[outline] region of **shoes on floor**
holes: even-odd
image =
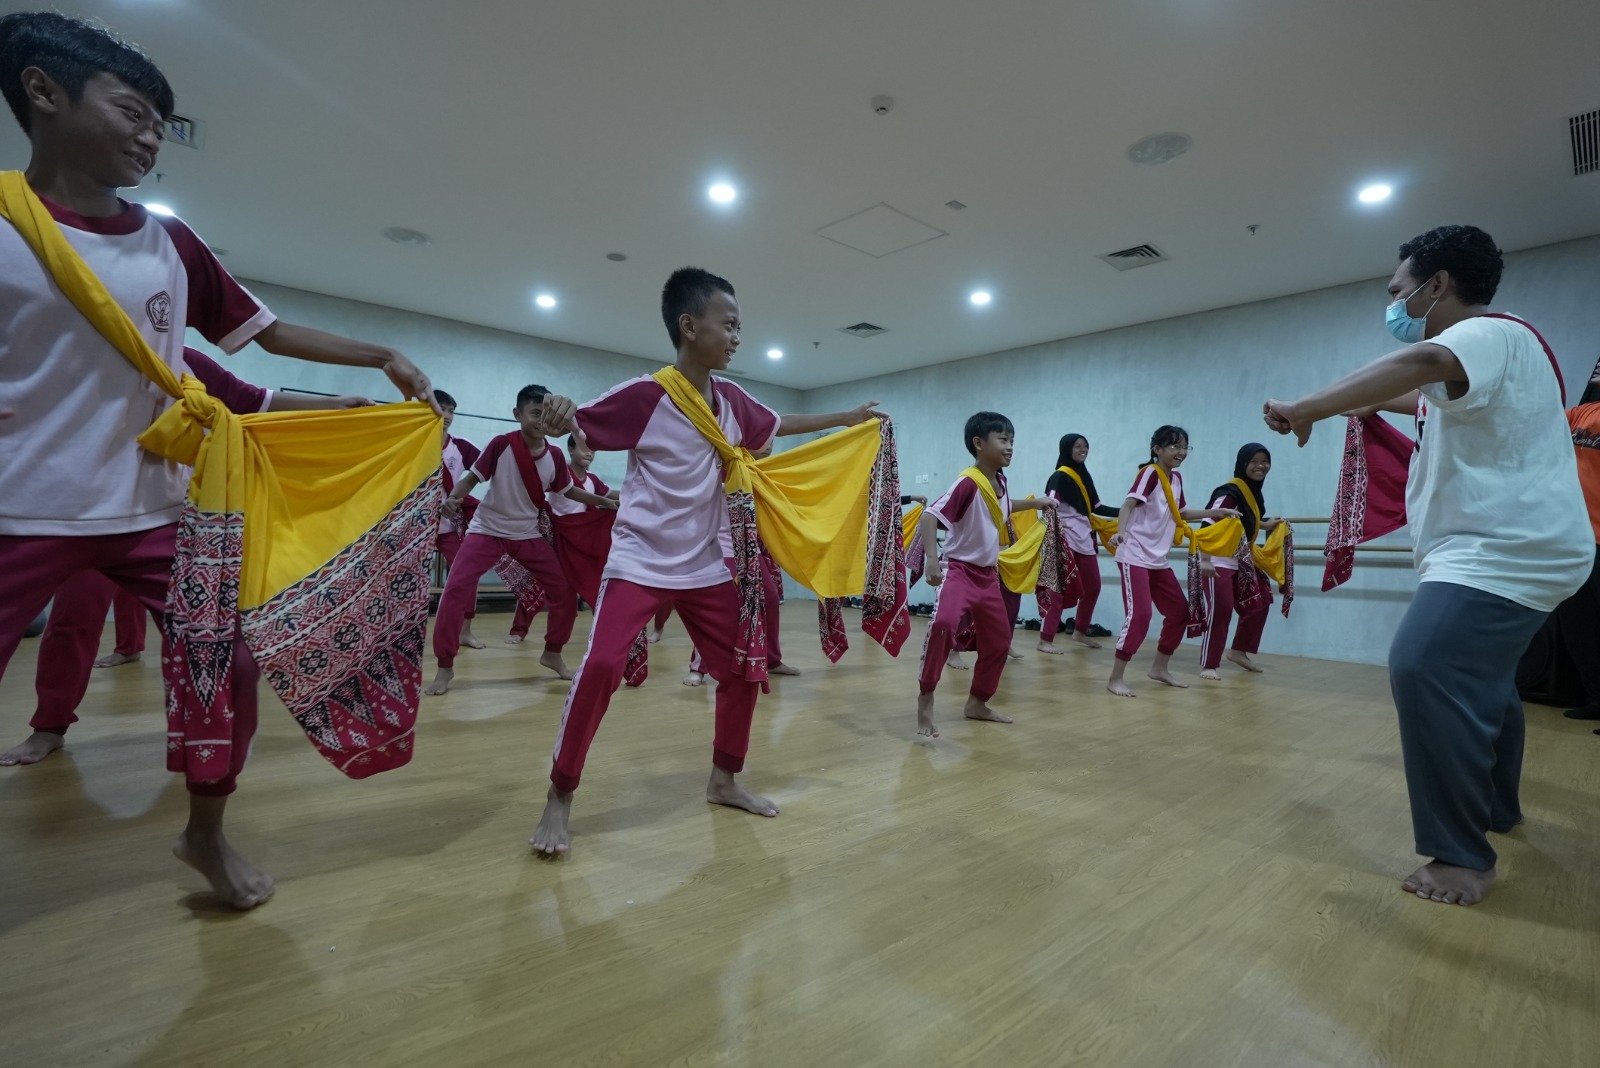
[[[1590,703],[1580,707],[1567,710],[1563,714],[1565,718],[1576,720],[1600,720],[1600,705]]]

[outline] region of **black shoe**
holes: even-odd
[[[1600,720],[1600,705],[1591,703],[1575,708],[1567,710],[1563,713],[1564,717],[1575,720]]]
[[[1097,624],[1091,624],[1086,633],[1088,637],[1099,638],[1106,638],[1114,636],[1109,630]]]

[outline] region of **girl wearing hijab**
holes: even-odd
[[[1093,650],[1101,647],[1088,633],[1102,585],[1091,515],[1106,520],[1115,520],[1119,511],[1101,504],[1093,479],[1085,464],[1091,446],[1083,434],[1071,433],[1060,438],[1057,469],[1047,483],[1046,496],[1062,502],[1059,514],[1069,549],[1074,553],[1081,584],[1074,624],[1073,640]],[[1050,596],[1040,598],[1041,638],[1037,647],[1043,653],[1061,655],[1065,651],[1055,646],[1054,640],[1061,623],[1062,610],[1067,606]]]
[[[1271,454],[1263,444],[1251,442],[1238,450],[1233,479],[1213,490],[1210,508],[1237,510],[1244,525],[1247,545],[1253,545],[1259,533],[1273,531],[1283,520],[1266,517],[1262,484],[1271,468]],[[1240,562],[1235,558],[1200,555],[1208,626],[1203,639],[1201,679],[1220,680],[1219,668],[1226,644],[1235,603],[1235,582]],[[1229,660],[1248,672],[1259,673],[1263,670],[1252,662],[1249,656],[1257,652],[1272,603],[1270,584],[1261,581],[1262,595],[1248,611],[1242,611],[1232,647],[1226,654]]]

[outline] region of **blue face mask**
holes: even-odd
[[[1422,317],[1412,317],[1408,311],[1408,301],[1429,284],[1425,282],[1407,296],[1396,300],[1386,308],[1386,327],[1394,338],[1402,344],[1415,344],[1425,339],[1427,316],[1437,304],[1437,298]]]

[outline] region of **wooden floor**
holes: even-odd
[[[1033,653],[1009,667],[996,705],[1017,715],[1012,727],[956,721],[965,676],[947,672],[938,743],[911,742],[920,621],[906,657],[895,662],[862,638],[840,666],[824,665],[806,603],[784,609],[789,659],[808,670],[762,699],[746,782],[784,808],[771,822],[702,803],[710,749],[710,694],[678,685],[688,643],[674,620],[644,689],[619,695],[597,741],[574,812],[574,855],[559,865],[532,860],[524,842],[539,813],[564,686],[536,667],[538,648],[497,645],[508,616],[479,617],[495,648],[462,655],[456,692],[426,704],[413,765],[367,782],[347,782],[317,757],[280,706],[263,699],[263,729],[230,817],[234,841],[279,880],[277,898],[248,916],[220,912],[166,850],[186,811],[182,783],[165,772],[157,663],[98,672],[68,750],[38,767],[0,770],[0,1062],[9,1065],[676,1065],[1511,1066],[1600,1064],[1600,849],[1600,739],[1550,709],[1531,706],[1523,829],[1501,840],[1501,885],[1476,909],[1429,905],[1397,891],[1414,860],[1394,721],[1383,670],[1269,656],[1270,675],[1116,700],[1100,690],[1111,652]],[[27,641],[0,687],[5,737],[21,737],[38,643]]]

